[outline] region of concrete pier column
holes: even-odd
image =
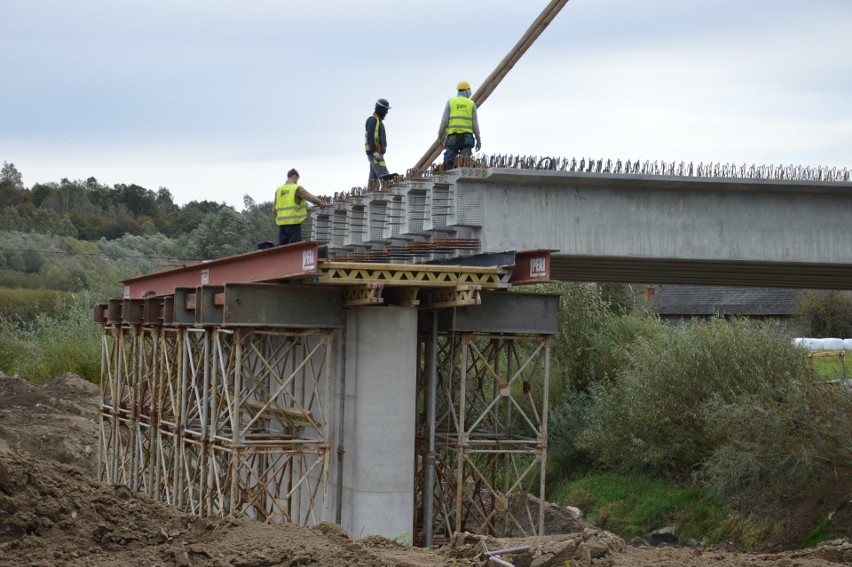
[[[416,411],[417,333],[417,308],[390,306],[366,306],[348,310],[346,326],[346,357],[345,444],[342,525],[355,538],[374,534],[392,538],[400,538],[410,542],[413,531],[414,485],[414,454]]]

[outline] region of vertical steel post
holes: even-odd
[[[116,353],[116,367],[114,379],[115,385],[115,395],[113,399],[113,417],[112,415],[113,437],[112,445],[113,451],[113,474],[112,483],[119,483],[119,462],[122,457],[119,452],[121,448],[119,445],[120,431],[118,411],[121,402],[120,398],[121,394],[120,386],[123,379],[122,374],[123,370],[124,334],[124,328],[120,324],[115,327],[117,333],[115,340],[114,346]]]
[[[433,520],[435,463],[436,411],[437,365],[438,310],[433,310],[430,351],[429,356],[429,374],[427,390],[427,422],[429,426],[429,442],[426,463],[426,478],[423,497],[425,508],[424,531],[425,539],[424,543],[426,548],[431,548],[433,543]]]
[[[546,460],[547,456],[548,436],[547,423],[548,425],[549,404],[549,383],[550,361],[550,337],[545,337],[545,352],[543,386],[543,396],[541,424],[541,431],[539,435],[540,465],[540,473],[539,512],[539,536],[544,536],[545,486]]]
[[[107,334],[108,334],[108,328],[105,324],[102,328],[101,341],[101,363],[99,388],[100,392],[100,426],[99,430],[101,437],[98,447],[97,460],[98,480],[103,481],[108,481],[105,477],[105,446],[107,439],[105,435],[104,422],[104,401],[106,398],[106,388],[111,387],[111,381],[108,379],[107,370],[109,358]]]
[[[345,327],[339,331],[341,337],[340,342],[341,358],[339,388],[339,402],[337,420],[338,429],[337,434],[337,444],[336,499],[335,522],[342,525],[343,472],[345,450],[344,443],[344,436],[345,426],[344,417],[346,389],[345,373],[346,365],[346,332]]]
[[[509,521],[508,504],[510,485],[510,478],[511,463],[513,456],[506,452],[503,459],[503,481],[503,494],[506,498],[507,504],[507,509],[504,515],[504,535],[509,533]],[[511,385],[509,385],[509,395],[505,401],[506,409],[505,436],[506,440],[512,439],[512,414]],[[512,356],[514,348],[514,343],[512,339],[507,339],[506,344],[507,369],[506,373],[507,381],[511,380],[512,374]]]
[[[141,411],[140,386],[140,374],[143,367],[144,352],[142,331],[140,326],[133,325],[133,344],[131,361],[133,365],[132,373],[128,373],[132,383],[130,387],[131,397],[131,408],[129,429],[132,443],[130,474],[130,485],[133,491],[139,491],[140,487],[141,463],[142,453],[141,446],[140,415]]]
[[[198,481],[199,487],[199,515],[203,517],[209,513],[206,504],[208,489],[208,477],[209,459],[208,442],[209,430],[208,421],[211,368],[211,353],[212,331],[209,327],[204,329],[202,357],[203,371],[203,386],[201,396],[200,416],[201,420],[200,459],[200,473]]]
[[[462,336],[462,352],[461,369],[459,387],[459,407],[457,441],[458,459],[456,471],[456,520],[455,533],[461,533],[462,529],[464,493],[464,470],[465,454],[467,445],[466,416],[466,389],[467,372],[468,344],[471,339],[470,335],[466,334]]]
[[[239,499],[240,463],[239,449],[241,436],[240,431],[241,423],[239,417],[242,395],[242,345],[243,335],[239,328],[234,331],[235,357],[234,381],[230,422],[232,434],[231,477],[231,483],[229,513],[234,513]]]
[[[185,395],[188,387],[189,349],[190,341],[187,327],[179,327],[176,347],[176,352],[179,357],[178,371],[179,377],[178,399],[176,401],[175,438],[175,459],[174,463],[176,479],[175,487],[176,495],[176,505],[183,510],[185,485],[183,471],[184,430],[187,413],[187,402],[188,396]]]
[[[332,349],[333,342],[331,333],[327,331],[323,333],[322,338],[325,344],[325,361],[323,379],[325,383],[324,418],[324,425],[323,440],[324,444],[323,451],[324,466],[323,475],[323,496],[322,521],[328,520],[331,460],[330,456],[331,446],[331,415],[330,413],[332,405],[331,398],[332,394],[331,379],[333,366]]]

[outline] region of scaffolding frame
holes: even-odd
[[[449,330],[433,335],[421,334],[418,381],[417,499],[415,509],[416,542],[427,546],[463,531],[502,537],[544,535],[544,486],[547,449],[547,411],[550,364],[550,336],[506,333],[457,332]],[[434,452],[429,451],[429,403],[434,403]],[[429,387],[433,363],[436,379],[431,401]],[[432,510],[427,510],[430,493],[432,497]]]
[[[330,329],[305,329],[205,326],[133,325],[115,323],[105,324],[102,339],[100,440],[98,450],[98,477],[105,482],[122,484],[198,516],[243,516],[267,522],[287,521],[307,525],[330,519],[330,481],[333,434],[332,391],[334,331]]]

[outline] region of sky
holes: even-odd
[[[14,163],[26,185],[94,177],[102,184],[134,183],[155,191],[167,187],[178,204],[207,199],[243,209],[243,196],[268,202],[292,166],[301,172],[300,184],[317,196],[366,185],[369,167],[363,150],[364,124],[378,98],[389,99],[387,164],[391,171],[402,173],[414,166],[436,138],[443,107],[462,79],[476,91],[549,2],[545,0],[387,1],[383,2],[259,0],[0,0],[0,162]],[[852,0],[571,0],[478,110],[484,153],[606,159],[852,167]]]

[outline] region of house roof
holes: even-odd
[[[662,287],[651,300],[652,307],[660,315],[679,315],[684,316],[703,315],[710,316],[716,314],[725,315],[772,316],[788,316],[793,315],[802,290],[781,288],[748,288],[715,286],[667,285]]]

